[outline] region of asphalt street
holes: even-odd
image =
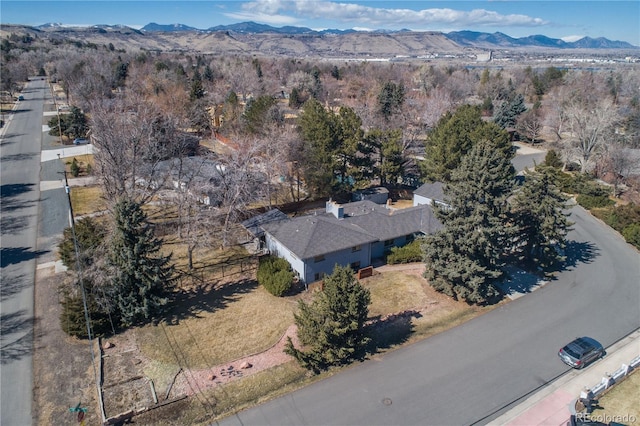
[[[27,84],[23,93],[25,100],[18,102],[3,132],[1,143],[1,213],[1,264],[2,288],[0,304],[1,319],[0,424],[18,426],[32,424],[32,365],[34,306],[34,283],[36,260],[46,254],[46,250],[37,249],[37,239],[40,190],[40,157],[42,130],[43,102],[46,85],[46,81],[36,80]]]
[[[567,267],[545,286],[447,332],[352,367],[341,373],[295,392],[227,418],[219,423],[226,425],[454,425],[487,424],[519,403],[523,398],[571,370],[556,357],[558,349],[577,336],[590,335],[608,347],[640,326],[640,256],[615,233],[580,207],[573,207],[571,217],[575,228],[569,235]]]

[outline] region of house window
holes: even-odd
[[[350,266],[353,271],[358,271],[360,268],[361,262],[359,261],[358,261],[351,263]]]
[[[324,272],[314,273],[314,280],[317,281],[323,278],[324,278],[325,274]]]
[[[325,259],[324,255],[319,255],[314,257],[314,262],[317,263],[325,260]]]
[[[394,239],[389,239],[391,240],[387,240],[384,242],[384,246],[387,247],[392,246],[394,243]]]
[[[352,248],[352,252],[357,252],[361,250],[362,249],[361,245],[357,245],[353,247]]]

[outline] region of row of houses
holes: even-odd
[[[374,197],[378,203],[368,199],[342,204],[329,200],[323,210],[299,217],[289,217],[276,208],[242,223],[258,242],[261,248],[266,249],[270,254],[286,259],[301,282],[310,283],[321,279],[326,275],[331,274],[336,264],[343,266],[349,265],[355,271],[372,265],[374,261],[384,258],[391,248],[404,246],[419,236],[431,234],[439,230],[442,225],[435,216],[431,207],[432,203],[444,203],[442,183],[424,184],[413,192],[413,206],[405,209],[394,209],[387,202],[380,203],[379,191],[374,191],[378,196]]]

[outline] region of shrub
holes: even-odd
[[[270,256],[260,259],[259,265],[257,273],[257,279],[259,284],[264,286],[266,290],[275,296],[280,297],[287,293],[291,288],[294,277],[294,275],[289,264],[286,260],[279,258]]]
[[[615,204],[615,202],[605,195],[598,195],[596,196],[592,195],[582,194],[577,197],[576,201],[583,207],[589,210],[595,208],[602,208],[610,206]]]
[[[627,242],[633,245],[637,248],[640,248],[640,223],[635,223],[629,225],[623,229],[622,234]]]
[[[418,262],[423,259],[423,255],[419,241],[416,240],[402,247],[393,247],[387,257],[387,263],[392,264],[400,264],[405,263]]]
[[[80,173],[80,169],[79,164],[75,157],[74,157],[72,162],[70,166],[70,171],[73,177],[78,177]]]
[[[546,155],[545,158],[545,165],[551,167],[558,169],[562,167],[563,163],[562,160],[559,155],[555,150],[549,150]]]
[[[626,205],[618,206],[600,217],[610,226],[620,232],[621,232],[630,225],[636,224],[640,224],[640,206],[633,204],[628,204]]]
[[[79,282],[75,282],[70,286],[62,285],[61,290],[62,298],[61,302],[60,321],[61,328],[69,335],[84,339],[88,337],[84,305]],[[91,287],[91,282],[85,278],[84,282],[87,307],[91,323],[91,328],[93,336],[103,336],[113,333],[112,320],[117,321],[117,313],[110,314],[104,307],[99,304],[96,297],[93,293]]]

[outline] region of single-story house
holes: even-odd
[[[442,225],[435,217],[429,204],[402,209],[390,209],[368,200],[349,203],[341,205],[329,200],[325,210],[310,215],[265,222],[260,225],[264,233],[264,246],[273,255],[286,259],[301,281],[307,283],[319,280],[324,276],[332,273],[335,265],[350,265],[354,271],[370,266],[374,259],[382,258],[392,247],[402,246],[412,241],[416,236],[430,234],[440,229]]]
[[[436,182],[432,183],[426,183],[414,190],[413,197],[413,206],[424,205],[432,205],[434,202],[443,206],[446,206],[444,190],[444,184],[441,182]]]

